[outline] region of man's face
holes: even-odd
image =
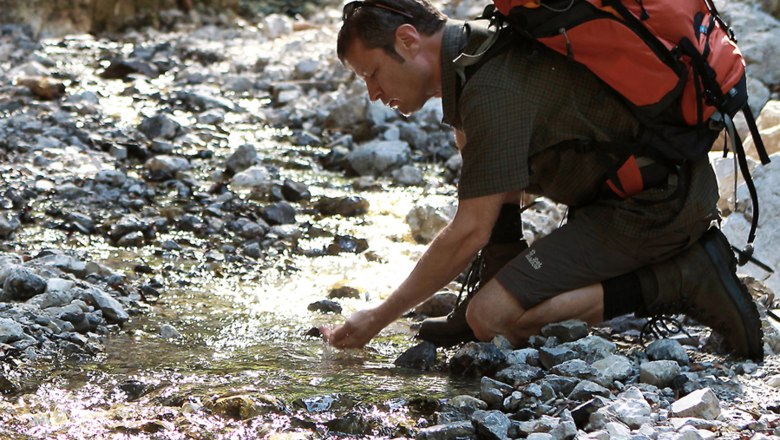
[[[430,74],[423,62],[402,50],[398,52],[404,59],[403,63],[380,48],[367,49],[360,40],[355,40],[352,44],[345,58],[347,64],[366,84],[371,101],[381,100],[386,106],[393,108],[407,116],[420,109],[431,96],[426,91],[426,86],[429,81]]]

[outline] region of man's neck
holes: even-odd
[[[431,83],[428,88],[429,96],[434,97],[442,97],[441,64],[441,53],[444,31],[444,27],[437,32],[429,36],[424,37],[422,41],[423,49],[426,59],[431,67]]]

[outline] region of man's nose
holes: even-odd
[[[367,88],[369,97],[371,101],[375,101],[381,98],[381,89],[375,81],[369,80],[365,81]]]

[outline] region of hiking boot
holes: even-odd
[[[469,291],[466,298],[458,303],[450,314],[445,317],[428,318],[422,322],[416,338],[430,342],[439,347],[451,347],[462,342],[475,341],[476,339],[472,330],[468,325],[466,319],[466,312],[468,304],[476,291],[490,280],[502,267],[528,247],[524,239],[516,242],[506,243],[488,243],[482,250],[469,271],[464,287]]]
[[[725,236],[716,228],[711,228],[692,246],[670,260],[637,271],[644,301],[644,309],[637,312],[637,316],[647,316],[682,313],[709,327],[724,337],[737,355],[759,361],[763,359],[762,333],[760,317],[757,308],[745,286],[736,275],[736,262],[734,254]]]

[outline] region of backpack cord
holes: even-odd
[[[734,126],[733,120],[728,114],[723,114],[724,123],[731,139],[734,152],[739,164],[740,170],[743,176],[753,204],[753,213],[751,221],[751,225],[746,246],[739,254],[738,264],[742,267],[753,255],[753,243],[759,219],[759,207],[757,191],[751,176],[744,149],[740,138]]]

